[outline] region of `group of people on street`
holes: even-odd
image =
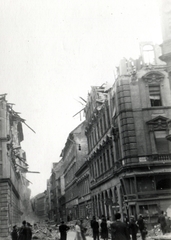
[[[82,220],[77,220],[75,224],[75,231],[76,235],[75,236],[75,240],[86,240],[85,234],[87,230],[87,229],[83,224],[83,220],[81,219]],[[62,221],[59,227],[60,236],[60,240],[66,240],[67,238],[67,231],[71,228],[65,224],[64,221]]]
[[[92,229],[93,240],[99,240],[100,238],[104,240],[112,239],[110,240],[137,240],[137,232],[139,231],[141,235],[142,240],[146,239],[147,232],[147,228],[142,214],[140,214],[136,222],[134,215],[129,218],[125,215],[124,221],[121,221],[121,215],[119,212],[115,214],[115,221],[111,221],[103,215],[97,220],[94,215],[91,221],[90,225]],[[13,230],[11,233],[12,240],[32,240],[32,225],[24,220],[21,227],[17,229],[17,225],[13,226]],[[83,223],[83,219],[76,221],[75,226],[75,240],[86,240],[86,233],[87,229]],[[166,215],[162,210],[160,216],[159,214],[158,222],[160,225],[161,230],[163,234],[170,232],[170,221],[168,225],[168,219]],[[59,229],[60,237],[59,235],[60,240],[67,240],[67,231],[71,228],[65,224],[62,220]]]
[[[97,221],[95,216],[94,215],[91,221],[91,225],[93,236],[93,240],[99,240],[99,238],[106,240],[109,238],[109,232],[111,235],[111,239],[114,240],[130,240],[130,234],[132,240],[137,240],[137,233],[139,228],[141,234],[142,240],[146,240],[145,239],[147,232],[144,220],[141,214],[136,222],[134,216],[130,216],[130,222],[126,217],[125,221],[121,221],[121,214],[116,212],[115,217],[115,221],[111,222],[108,218],[107,221],[104,215],[98,220]]]
[[[13,231],[12,229],[11,236],[12,240],[31,240],[32,238],[32,225],[28,222],[25,221],[25,219],[22,223],[22,226],[19,228],[17,228],[17,225],[13,226]]]

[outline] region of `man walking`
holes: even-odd
[[[162,210],[161,213],[158,219],[158,223],[160,223],[160,225],[163,235],[166,233],[166,227],[167,223],[166,225],[166,219],[164,215],[164,213]]]
[[[64,221],[62,221],[60,226],[59,227],[60,236],[60,240],[66,240],[67,238],[67,232],[70,228],[65,224],[64,225]]]
[[[18,240],[26,240],[27,238],[27,228],[25,219],[22,223],[22,226],[19,231],[19,235]]]
[[[91,226],[93,234],[93,240],[99,240],[99,224],[96,220],[96,218],[94,215],[93,218],[91,221]]]
[[[121,222],[121,215],[120,213],[116,213],[115,216],[115,220],[116,220],[115,222],[111,224],[111,234],[112,240],[129,240],[130,238],[128,231],[127,225],[125,223]]]

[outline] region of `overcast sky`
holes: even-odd
[[[10,0],[0,0],[0,73],[1,93],[8,93],[7,98],[8,102],[15,103],[14,110],[21,112],[21,117],[27,120],[27,124],[31,126],[36,132],[36,135],[26,127],[23,127],[25,139],[21,145],[26,152],[27,156],[27,160],[31,170],[42,172],[39,174],[27,174],[27,178],[33,183],[30,187],[32,191],[32,196],[46,190],[46,182],[50,175],[52,162],[58,162],[61,151],[64,146],[69,132],[79,124],[79,117],[73,118],[72,116],[83,107],[75,99],[79,100],[79,96],[86,97],[91,85],[100,85],[106,82],[114,82],[114,75],[115,67],[122,57],[135,57],[139,54],[138,42],[151,40],[157,43],[162,43],[160,24],[158,0],[83,0]]]

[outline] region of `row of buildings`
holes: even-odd
[[[47,209],[44,213],[44,219],[50,219],[59,222],[61,218],[68,221],[79,218],[90,218],[94,215],[99,216],[103,214],[112,218],[115,212],[119,210],[122,214],[137,215],[141,212],[150,223],[155,223],[160,210],[166,210],[170,208],[171,192],[171,150],[170,137],[171,99],[169,78],[166,69],[166,65],[159,61],[156,54],[155,64],[145,64],[143,57],[137,61],[129,60],[122,60],[118,71],[118,76],[113,86],[93,86],[89,94],[85,108],[85,112],[86,120],[79,125],[69,134],[59,162],[53,164],[52,173],[47,185],[47,189],[44,194],[44,205]],[[156,46],[150,45],[154,50]],[[142,47],[147,46],[146,42]]]
[[[0,239],[6,239],[9,235],[11,231],[13,226],[17,224],[20,225],[24,217],[28,214],[31,209],[29,204],[31,191],[28,187],[30,182],[26,179],[26,174],[28,171],[28,164],[26,158],[26,153],[22,148],[21,143],[24,139],[22,124],[26,121],[20,117],[18,113],[13,110],[13,104],[8,103],[6,99],[6,94],[2,94],[4,95],[0,95]]]
[[[90,218],[94,215],[99,216],[104,215],[113,219],[114,213],[118,211],[125,215],[134,215],[137,217],[140,212],[151,226],[156,223],[160,210],[165,210],[171,217],[171,120],[171,38],[170,11],[168,8],[171,4],[169,0],[166,9],[164,4],[162,14],[163,44],[161,45],[162,53],[160,55],[160,47],[149,42],[140,43],[140,55],[139,59],[122,59],[117,70],[117,76],[113,85],[104,84],[100,86],[93,86],[87,98],[84,110],[85,114],[85,121],[75,128],[68,136],[65,146],[62,151],[60,161],[53,164],[52,173],[47,183],[47,189],[43,194],[44,198],[44,202],[42,206],[42,199],[36,196],[32,201],[36,205],[38,210],[40,203],[44,210],[43,213],[39,213],[39,217],[45,220],[49,219],[58,223],[62,219],[69,221],[79,218]]]

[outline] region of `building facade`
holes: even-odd
[[[24,139],[22,127],[23,119],[13,110],[12,105],[7,103],[5,95],[1,95],[0,98],[0,197],[0,239],[5,239],[11,231],[13,225],[20,224],[23,217],[28,213],[29,209],[28,210],[30,195],[30,191],[28,188],[29,182],[26,178],[26,173],[28,170],[28,165],[26,160],[26,156],[25,152],[21,149],[21,143]]]
[[[121,212],[123,216],[125,214],[138,216],[141,212],[149,224],[155,224],[157,220],[160,210],[166,211],[170,209],[171,191],[171,179],[170,175],[171,171],[171,144],[167,139],[169,132],[169,128],[168,124],[171,118],[171,95],[168,75],[166,71],[166,65],[159,60],[158,55],[159,53],[158,48],[159,47],[147,42],[141,44],[141,57],[137,60],[122,60],[118,69],[118,76],[113,86],[108,92],[108,98],[105,99],[106,93],[105,87],[103,90],[104,100],[100,108],[97,104],[99,88],[95,87],[89,95],[86,111],[86,133],[88,140],[89,152],[88,157],[91,177],[90,186],[93,203],[93,210],[95,215],[99,215],[103,214],[109,217],[113,218],[113,214],[117,211]],[[103,120],[103,113],[108,107],[110,112]],[[102,91],[100,88],[100,95]]]
[[[145,43],[140,45],[145,52],[142,51],[141,59],[134,61],[125,61],[125,68],[127,71],[120,72],[115,85],[114,98],[114,114],[112,117],[112,123],[114,127],[114,141],[120,145],[120,154],[115,146],[116,156],[118,151],[119,157],[117,160],[119,166],[117,170],[121,184],[123,199],[130,214],[136,215],[140,213],[144,216],[149,224],[155,224],[158,217],[158,213],[162,210],[166,211],[169,207],[171,197],[170,192],[171,152],[171,145],[167,139],[168,131],[168,121],[171,117],[170,113],[171,103],[171,94],[169,84],[169,80],[165,64],[156,61],[158,52],[155,52],[155,46],[148,43]],[[150,61],[146,61],[146,49],[152,49]]]
[[[87,103],[85,110],[86,120],[86,133],[88,144],[88,164],[90,171],[90,185],[92,205],[92,211],[93,215],[99,216],[104,215],[108,218],[113,218],[114,213],[119,205],[118,192],[117,187],[119,183],[119,179],[114,174],[114,160],[115,162],[114,153],[114,143],[112,139],[112,121],[110,108],[109,93],[111,88],[105,84],[98,87],[96,86],[92,87],[91,91],[88,96]]]
[[[162,50],[162,54],[161,59],[167,63],[167,71],[169,75],[171,82],[171,0],[164,0],[166,1],[161,1],[161,25],[163,41],[162,46],[161,44]]]
[[[87,140],[85,134],[85,122],[83,122],[74,129],[69,135],[67,139],[67,141],[63,150],[61,154],[64,166],[64,170],[65,192],[65,200],[66,216],[66,220],[69,221],[74,220],[78,218],[78,197],[77,184],[77,180],[75,176],[75,174],[85,161],[87,153]]]
[[[39,222],[44,223],[46,220],[47,222],[47,199],[46,201],[47,197],[47,193],[46,191],[37,195],[33,198],[31,199],[31,203],[33,212],[37,218]]]
[[[87,219],[91,219],[92,217],[92,205],[90,188],[89,169],[89,168],[87,160],[86,158],[84,163],[75,174],[77,186],[78,198],[78,218]]]
[[[61,204],[61,200],[60,202],[61,197],[65,195],[64,187],[63,166],[63,162],[62,158],[59,162],[55,163],[53,168],[52,171],[54,175],[54,184],[52,186],[51,192],[53,193],[54,213],[54,221],[58,223],[60,223],[63,217],[62,218],[63,210],[63,206]]]

